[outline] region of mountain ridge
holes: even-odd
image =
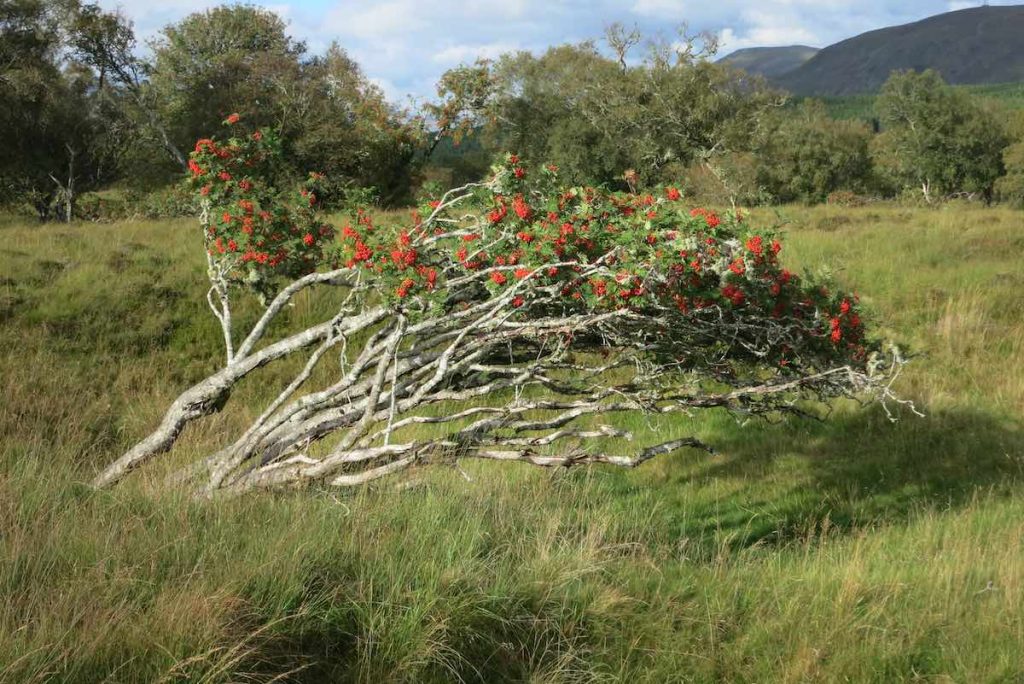
[[[791,46],[741,48],[723,57],[717,61],[743,69],[749,73],[761,75],[770,79],[779,77],[797,68],[813,57],[820,49],[804,45],[789,45]]]
[[[822,49],[794,68],[784,73],[766,76],[775,85],[800,96],[841,96],[876,92],[894,70],[912,69],[916,70],[935,69],[951,84],[992,84],[1024,81],[1024,5],[970,7],[940,14],[911,23],[875,29],[838,42]],[[758,65],[742,66],[730,60],[734,53],[722,59],[754,73],[764,73]],[[748,48],[747,61],[758,54],[757,48]],[[772,52],[760,53],[772,58]]]

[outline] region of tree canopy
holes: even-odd
[[[610,44],[618,47],[618,59],[606,56],[595,42],[556,46],[537,56],[527,52],[510,53],[494,61],[449,71],[441,80],[441,94],[447,107],[440,109],[442,122],[449,124],[462,114],[482,129],[484,139],[492,149],[515,150],[531,158],[549,160],[573,181],[624,185],[623,173],[632,168],[641,182],[664,180],[671,166],[683,166],[747,144],[758,117],[782,102],[780,95],[770,90],[762,80],[708,59],[709,54],[694,51],[692,38],[676,45],[652,44],[646,56],[636,64],[627,59],[629,50],[639,37],[624,41],[612,31],[609,35]]]
[[[807,100],[795,107],[766,118],[755,144],[757,152],[757,177],[762,186],[778,201],[822,202],[832,192],[839,190],[863,192],[870,186],[872,171],[872,162],[869,152],[870,132],[863,123],[832,120],[821,101]]]
[[[70,2],[47,2],[40,0],[14,0],[0,5],[0,62],[5,66],[0,79],[0,125],[7,134],[0,160],[0,201],[28,200],[42,219],[54,215],[70,220],[76,192],[98,188],[118,178],[132,124],[125,114],[121,95],[86,63],[65,56],[66,37],[73,32],[77,6]]]
[[[948,85],[935,73],[895,72],[877,98],[874,131],[856,123],[834,120],[818,102],[792,103],[762,80],[714,59],[717,39],[708,35],[644,42],[638,30],[611,25],[603,40],[553,46],[540,53],[517,51],[448,70],[437,82],[437,98],[410,110],[391,103],[339,43],[316,55],[289,33],[287,23],[271,9],[249,5],[223,5],[191,14],[163,28],[145,47],[138,44],[132,24],[124,15],[83,0],[9,0],[0,7],[0,123],[10,135],[0,159],[0,202],[31,206],[41,218],[71,219],[79,194],[120,184],[133,191],[167,190],[186,168],[193,141],[209,136],[229,114],[238,114],[250,125],[274,130],[282,146],[281,171],[298,181],[311,168],[325,174],[318,193],[326,206],[338,207],[374,194],[387,206],[407,204],[435,182],[484,180],[494,159],[509,151],[554,164],[567,181],[624,190],[665,182],[683,184],[720,202],[822,201],[835,191],[892,197],[910,189],[930,200],[962,193],[987,199],[1018,197],[1019,154],[1004,126],[1005,115],[986,101]],[[183,197],[175,212],[192,206]]]
[[[895,72],[884,85],[875,105],[884,129],[876,142],[879,164],[897,183],[919,188],[926,198],[958,192],[975,192],[990,197],[995,180],[1003,173],[1001,152],[1007,141],[1002,127],[993,113],[967,95],[946,85],[937,71],[928,70],[923,72]]]

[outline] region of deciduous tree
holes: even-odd
[[[758,181],[778,201],[823,202],[828,194],[837,190],[862,192],[870,185],[872,174],[872,160],[869,152],[870,132],[863,123],[833,119],[820,101],[806,100],[794,108],[778,112],[764,122],[757,135]]]
[[[877,164],[897,183],[906,187],[919,188],[926,200],[960,192],[981,194],[987,199],[991,198],[994,182],[1002,173],[1002,151],[1007,141],[1002,127],[996,117],[967,93],[947,86],[937,72],[929,70],[920,73],[911,71],[895,72],[884,85],[875,105],[884,129],[875,142]]]
[[[617,57],[607,58],[595,42],[552,47],[539,57],[527,52],[510,53],[497,60],[452,70],[441,81],[443,122],[467,121],[483,130],[491,149],[515,149],[530,157],[549,159],[572,181],[623,185],[623,172],[633,168],[643,182],[663,180],[667,169],[709,159],[730,150],[748,148],[752,130],[760,117],[784,101],[761,80],[711,61],[715,46],[714,38],[681,36],[675,43],[652,43],[643,59],[631,63],[629,52],[640,40],[636,33],[613,27],[608,36]]]
[[[42,220],[53,216],[70,221],[78,193],[100,187],[118,176],[121,158],[131,138],[131,127],[119,103],[123,96],[89,65],[65,54],[79,8],[74,2],[40,2],[33,0],[18,0],[0,5],[0,63],[4,64],[0,80],[0,124],[7,136],[0,158],[0,200],[31,203]]]
[[[165,29],[155,43],[149,86],[161,120],[166,121],[176,146],[203,137],[216,128],[228,113],[237,112],[253,125],[273,128],[280,136],[285,152],[284,163],[299,176],[298,170],[314,168],[324,172],[332,185],[331,199],[343,197],[346,188],[373,186],[386,201],[403,198],[410,189],[416,154],[422,143],[423,130],[418,120],[392,105],[338,44],[332,45],[323,56],[309,56],[303,42],[292,39],[283,20],[271,10],[245,5],[225,5],[191,15]]]
[[[745,416],[807,414],[813,402],[851,395],[892,400],[891,383],[902,362],[869,337],[856,296],[794,274],[781,265],[779,239],[733,216],[685,206],[676,187],[651,194],[610,193],[587,187],[560,188],[554,167],[530,167],[512,154],[480,185],[455,188],[427,204],[405,225],[383,226],[366,213],[336,231],[317,216],[315,191],[282,192],[271,183],[279,148],[268,132],[237,132],[227,140],[200,140],[191,158],[192,185],[205,208],[201,219],[211,278],[210,305],[223,330],[226,365],[175,400],[155,430],[97,476],[95,486],[110,486],[172,446],[186,424],[220,409],[236,384],[266,366],[300,358],[270,404],[252,410],[256,420],[230,443],[175,476],[207,495],[316,484],[350,487],[426,464],[452,464],[472,458],[557,466],[600,463],[631,467],[684,448],[710,449],[678,425],[658,443],[629,447],[632,436],[615,417],[630,412],[683,417],[694,410],[719,408]],[[277,318],[300,291],[340,288],[340,303],[327,318],[301,329],[281,328]],[[232,327],[231,302],[252,282],[268,284],[265,311],[243,337]]]

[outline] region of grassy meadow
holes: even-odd
[[[898,386],[927,415],[890,422],[880,407],[837,406],[829,421],[738,422],[725,415],[626,417],[632,429],[661,441],[666,433],[695,434],[718,448],[718,456],[687,450],[628,472],[606,468],[545,471],[520,464],[464,464],[471,481],[450,468],[423,469],[409,488],[388,481],[356,491],[263,495],[204,504],[160,487],[161,466],[146,469],[112,492],[93,492],[83,483],[153,426],[172,398],[221,362],[219,330],[203,299],[206,274],[193,221],[42,225],[5,218],[0,233],[0,682],[447,682],[451,681],[632,682],[1021,682],[1024,674],[1024,212],[964,204],[917,210],[883,205],[758,210],[757,221],[786,221],[785,262],[801,268],[825,268],[861,295],[883,334],[902,341],[915,357]],[[182,455],[211,452],[259,409],[253,401],[274,391],[266,382],[246,381],[225,412],[188,427],[177,448]],[[288,314],[290,325],[312,322],[326,304],[307,295]]]

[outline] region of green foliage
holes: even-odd
[[[830,116],[837,119],[846,120],[853,119],[870,123],[878,121],[875,109],[876,94],[853,95],[819,98],[826,106]],[[1008,110],[1024,110],[1024,83],[1006,83],[1004,84],[969,85],[953,85],[952,88],[974,98],[984,98],[997,102]],[[804,98],[794,98],[794,104],[798,104]]]
[[[407,199],[422,134],[419,124],[387,103],[381,91],[367,80],[356,63],[335,43],[322,56],[309,57],[305,45],[287,35],[285,23],[272,11],[248,5],[227,5],[191,15],[166,28],[154,46],[154,61],[146,94],[155,102],[158,115],[166,123],[177,146],[187,150],[195,140],[210,135],[231,112],[239,113],[250,126],[276,130],[283,142],[288,169],[298,178],[307,169],[316,169],[332,180],[323,199],[330,204],[342,201],[349,190],[367,186],[376,187],[387,204]]]
[[[73,214],[77,193],[100,187],[118,176],[122,157],[131,137],[132,126],[124,116],[119,97],[88,64],[64,59],[64,37],[72,23],[75,7],[72,3],[55,3],[32,0],[16,0],[0,5],[0,62],[4,65],[0,85],[0,126],[6,133],[4,148],[0,156],[0,202],[13,203],[29,202],[42,219],[55,215],[68,221]]]
[[[75,206],[74,218],[83,221],[106,222],[134,219],[167,219],[194,216],[198,210],[191,194],[181,187],[174,185],[147,192],[140,192],[130,189],[92,193],[86,193],[80,196]]]
[[[271,11],[249,5],[225,6],[193,14],[165,28],[153,45],[153,64],[149,84],[160,115],[169,125],[171,133],[179,147],[187,150],[196,139],[208,136],[229,113],[238,112],[254,126],[273,126],[281,123],[300,78],[300,60],[306,46],[287,35],[285,22]]]
[[[453,136],[445,135],[438,137],[437,143],[422,170],[423,183],[435,183],[446,188],[456,187],[480,180],[485,177],[494,159],[492,153],[483,145],[480,129],[473,129],[458,138],[457,143]]]
[[[963,93],[947,86],[935,71],[894,73],[883,87],[876,104],[884,129],[875,142],[877,165],[900,187],[920,188],[927,199],[959,192],[980,193],[990,198],[994,182],[1002,173],[1001,153],[1006,141],[1002,128],[993,113]]]
[[[1019,206],[1024,206],[1024,111],[1014,113],[1008,123],[1007,130],[1011,143],[1003,150],[1003,164],[1006,172],[1004,176],[997,180],[995,187],[996,196],[1002,201],[1010,202]]]
[[[457,147],[464,138],[474,133],[478,118],[487,116],[495,88],[494,77],[488,61],[481,60],[472,65],[461,65],[445,72],[439,80],[436,88],[439,101],[425,104],[426,113],[434,119],[437,130],[431,151],[448,138]]]
[[[666,180],[668,166],[687,166],[695,160],[744,145],[757,118],[778,101],[760,80],[707,59],[708,55],[693,53],[693,42],[674,47],[655,45],[644,62],[634,66],[605,57],[593,42],[553,47],[538,57],[526,52],[505,55],[496,61],[448,73],[441,83],[446,100],[445,122],[463,115],[482,128],[490,149],[512,149],[530,158],[551,160],[569,181],[623,185],[623,173],[632,168],[644,184]]]
[[[291,105],[302,113],[288,111],[280,130],[285,147],[285,162],[300,175],[311,168],[324,173],[328,182],[322,189],[324,203],[328,206],[352,205],[363,188],[373,187],[382,204],[389,206],[409,201],[412,187],[419,163],[424,134],[421,123],[389,104],[380,89],[368,81],[357,64],[337,44],[331,44],[325,55],[315,57],[302,64],[302,101]]]
[[[995,186],[995,192],[1000,200],[1024,206],[1024,141],[1011,144],[1005,150],[1003,154],[1003,163],[1007,173],[997,180]]]
[[[767,122],[760,134],[763,141],[758,147],[758,179],[760,184],[780,202],[799,200],[810,203],[821,202],[832,192],[839,190],[862,192],[871,182],[872,164],[869,152],[870,131],[864,126],[856,123],[836,120],[829,116],[825,107],[820,101],[806,100],[794,111],[781,112]]]
[[[739,151],[726,153],[706,162],[696,162],[684,168],[672,165],[666,166],[665,175],[671,178],[678,178],[680,183],[684,186],[687,196],[697,203],[718,206],[728,205],[734,202],[747,206],[756,206],[773,203],[774,199],[762,186],[758,177],[760,163],[755,153]]]
[[[620,68],[612,61],[602,56],[592,42],[575,46],[565,45],[551,48],[538,58],[527,51],[505,56],[492,66],[495,89],[485,130],[492,149],[511,149],[531,159],[546,159],[556,164],[569,182],[620,182],[623,171],[632,166],[627,150],[628,144],[617,136],[606,134],[591,117],[597,100],[604,101],[604,92],[610,98],[617,97],[610,87],[624,86]]]

